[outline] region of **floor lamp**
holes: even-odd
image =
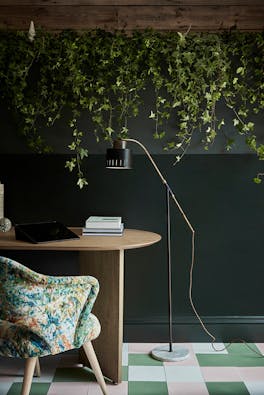
[[[167,256],[168,278],[168,307],[169,329],[169,345],[157,347],[151,351],[151,355],[156,359],[163,361],[168,361],[170,362],[183,360],[189,356],[189,350],[186,348],[173,345],[172,324],[172,283],[171,260],[171,235],[170,212],[170,199],[173,200],[186,222],[192,233],[192,267],[194,260],[194,236],[195,232],[187,217],[176,198],[172,190],[163,176],[149,152],[143,144],[137,140],[133,139],[123,139],[113,141],[113,148],[107,149],[106,160],[106,167],[110,169],[131,169],[132,165],[131,149],[126,148],[126,143],[129,142],[135,143],[141,147],[149,159],[165,187],[166,191],[167,228]]]

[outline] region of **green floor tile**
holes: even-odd
[[[211,383],[206,383],[207,388],[209,393],[209,395],[250,395],[244,383],[242,382],[209,382]]]
[[[30,394],[39,395],[47,395],[48,391],[49,391],[50,383],[32,383],[31,388]],[[13,383],[8,392],[7,395],[20,395],[22,386],[22,383]]]
[[[197,359],[200,366],[219,366],[250,367],[255,367],[264,366],[264,358],[258,356],[252,352],[250,354],[244,353],[245,354],[232,353],[227,355],[225,354],[213,355],[215,354],[196,354]]]
[[[224,366],[247,367],[255,367],[264,366],[264,358],[259,355],[253,351],[259,352],[258,348],[252,342],[247,344],[253,349],[249,349],[245,344],[241,343],[234,343],[227,347],[228,354],[196,354],[200,366]]]
[[[128,395],[168,395],[167,385],[166,382],[129,382],[128,387]]]
[[[57,368],[53,379],[53,382],[83,382],[96,381],[94,374],[87,368],[77,367],[79,368]]]
[[[129,354],[128,358],[128,362],[129,366],[133,366],[131,365],[138,366],[162,366],[163,364],[162,362],[154,359],[149,355],[147,354]]]
[[[254,356],[258,356],[258,354],[255,354],[254,351],[257,353],[260,353],[259,349],[257,348],[255,344],[251,343],[243,344],[245,343],[234,343],[229,346],[230,345],[226,344],[228,353],[233,355],[233,354],[241,356],[245,355]]]
[[[122,381],[128,381],[128,366],[122,366]]]

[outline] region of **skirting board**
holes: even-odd
[[[221,341],[228,342],[233,340],[237,341],[242,340],[249,342],[264,342],[264,316],[225,316],[221,317],[217,316],[211,317],[201,317],[204,323],[211,334],[216,337],[216,341]],[[132,321],[125,320],[124,327],[124,342],[166,342],[169,336],[168,331],[168,324],[165,322],[156,322]],[[190,317],[180,317],[173,324],[173,342],[209,342],[212,340],[204,331],[197,319]]]

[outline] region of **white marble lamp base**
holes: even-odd
[[[172,346],[172,351],[169,351],[169,344],[161,346],[159,346],[152,350],[151,355],[154,358],[160,361],[173,362],[180,361],[185,359],[188,358],[189,354],[189,350],[186,348],[178,346]]]

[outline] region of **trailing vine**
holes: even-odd
[[[53,34],[40,30],[36,34],[34,41],[30,42],[26,32],[0,32],[0,74],[1,98],[15,115],[19,129],[32,150],[39,153],[52,152],[45,138],[46,130],[54,127],[61,117],[72,131],[72,140],[67,146],[72,155],[65,165],[69,170],[77,172],[77,183],[81,189],[87,182],[81,166],[83,160],[88,154],[88,148],[85,141],[88,134],[93,133],[98,141],[126,137],[130,134],[129,119],[138,116],[144,106],[143,93],[146,89],[151,95],[148,119],[153,125],[153,138],[161,140],[164,149],[175,152],[175,162],[180,161],[196,134],[207,151],[220,132],[226,137],[226,149],[231,150],[237,135],[243,135],[249,147],[260,159],[264,160],[264,146],[254,132],[254,118],[263,115],[264,103],[264,34],[235,32],[218,34],[189,32],[185,34],[175,32],[161,33],[155,31],[135,32],[129,36],[122,32],[112,33],[100,30],[87,31],[81,34],[69,31]],[[224,118],[220,117],[219,107],[224,105],[232,112],[233,126],[231,131],[227,129]],[[80,116],[85,116],[91,129],[80,130]],[[168,139],[167,132],[173,124],[174,137]],[[259,173],[255,178],[255,182],[260,183],[263,173]]]

